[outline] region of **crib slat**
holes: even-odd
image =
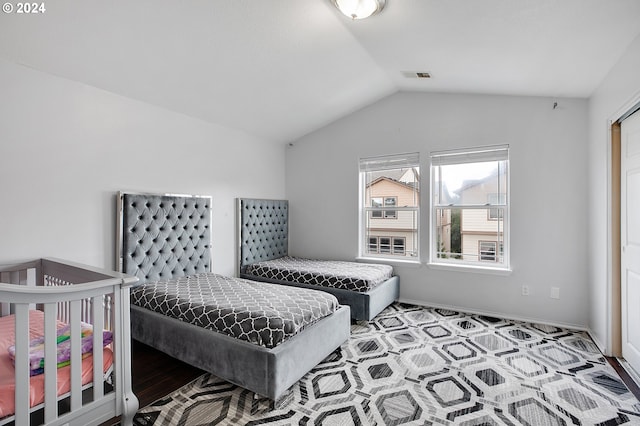
[[[15,419],[16,425],[29,425],[29,370],[28,353],[29,331],[28,304],[15,304],[15,345],[16,349],[15,364],[15,374],[16,378],[15,391]]]
[[[74,411],[78,409],[82,406],[82,376],[81,337],[81,300],[74,300],[69,303],[70,307],[71,358],[71,410]]]
[[[56,363],[57,359],[57,338],[56,313],[57,307],[55,303],[48,303],[44,305],[44,312],[45,354],[45,360],[52,360],[46,361],[45,368],[45,422],[49,423],[57,418],[58,414],[57,410],[58,406],[57,401],[57,367]]]
[[[103,378],[103,339],[104,319],[102,306],[103,300],[103,296],[101,295],[92,298],[92,310],[93,316],[92,320],[93,328],[93,385],[94,401],[95,401],[103,397],[104,393]]]
[[[118,342],[114,342],[113,350],[114,348],[115,369],[115,381],[117,382],[123,378],[123,362],[122,353],[124,341],[122,339]],[[113,325],[115,330],[122,330],[123,328],[121,314],[122,301],[120,292],[117,291],[112,295],[114,306],[116,306],[113,318],[114,322]],[[118,401],[119,406],[118,411],[124,410],[120,401]],[[123,383],[118,384],[128,386]]]

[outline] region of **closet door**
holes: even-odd
[[[636,372],[640,373],[640,110],[624,120],[621,125],[621,268],[622,348],[623,356]]]

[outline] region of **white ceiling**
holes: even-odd
[[[367,20],[351,21],[337,12],[328,0],[45,0],[46,13],[39,15],[0,14],[0,58],[49,73],[255,135],[266,140],[288,142],[397,91],[417,91],[573,97],[589,97],[635,37],[640,34],[640,0],[388,0],[383,13]],[[406,77],[407,72],[428,71],[434,76],[427,81]]]

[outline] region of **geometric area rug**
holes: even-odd
[[[351,326],[351,339],[343,345],[341,354],[332,354],[293,386],[284,404],[274,409],[267,400],[255,399],[253,393],[206,373],[186,386],[138,411],[134,423],[139,426],[164,425],[353,425],[599,425],[640,424],[640,403],[627,388],[585,332],[441,309],[394,303],[370,322],[358,322]]]

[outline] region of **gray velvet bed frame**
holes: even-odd
[[[287,200],[276,200],[237,198],[238,244],[239,277],[261,281],[325,291],[335,295],[341,304],[351,307],[351,317],[356,320],[370,320],[392,303],[399,298],[399,276],[394,276],[367,292],[359,292],[281,280],[258,277],[247,273],[247,266],[253,263],[263,261],[275,259],[288,255],[288,236],[289,208]]]
[[[135,306],[131,306],[131,335],[135,339],[235,384],[278,402],[299,379],[348,340],[350,333],[349,308],[343,307],[272,349],[259,346],[208,330]],[[120,243],[116,245],[120,269],[139,278],[141,282],[169,279],[196,273],[211,271],[210,229],[211,223],[211,197],[119,193],[117,204]]]

